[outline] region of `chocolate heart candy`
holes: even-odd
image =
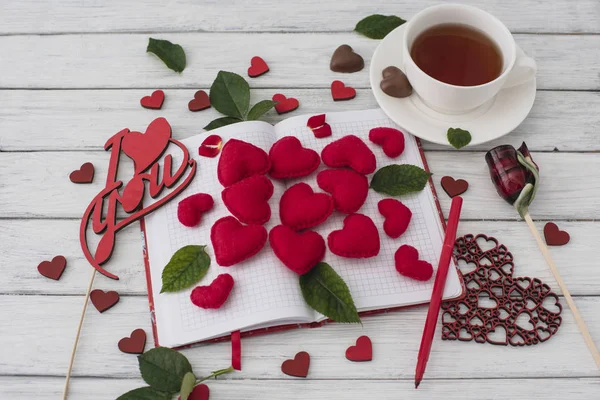
[[[380,87],[383,92],[391,97],[400,98],[409,97],[412,93],[412,87],[405,74],[398,68],[394,66],[389,66],[382,71],[382,76],[383,78],[380,84]]]
[[[364,67],[364,61],[362,57],[353,51],[350,46],[345,44],[338,47],[334,52],[331,59],[330,65],[330,69],[335,72],[350,73],[356,72],[362,70]]]

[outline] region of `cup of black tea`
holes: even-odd
[[[470,6],[455,4],[445,4],[427,8],[419,13],[406,24],[402,51],[404,52],[404,70],[414,90],[426,105],[439,112],[450,114],[460,114],[478,107],[491,100],[500,90],[524,83],[534,78],[536,71],[536,63],[517,46],[509,30],[496,18],[483,10]]]

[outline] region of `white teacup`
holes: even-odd
[[[478,107],[490,100],[502,89],[522,84],[534,77],[537,69],[535,61],[530,57],[526,56],[516,44],[510,32],[503,23],[489,13],[471,6],[455,4],[444,4],[427,8],[414,16],[406,25],[404,39],[402,45],[404,64],[404,70],[414,90],[426,105],[439,112],[450,114],[460,114]],[[423,32],[433,26],[450,23],[466,25],[483,32],[497,44],[502,54],[503,62],[502,73],[495,79],[487,83],[475,86],[458,86],[442,82],[428,75],[419,68],[411,58],[410,50],[416,38]]]

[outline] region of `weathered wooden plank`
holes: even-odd
[[[139,104],[139,100],[152,91],[143,90],[53,90],[49,91],[9,90],[0,91],[0,150],[7,151],[50,150],[100,150],[109,136],[126,126],[142,129],[154,116],[165,116],[173,126],[173,137],[182,139],[202,132],[202,127],[222,115],[212,108],[202,112],[192,113],[187,108],[187,103],[193,96],[195,89],[172,89],[166,91],[166,100],[161,111],[143,109]],[[529,117],[510,135],[492,142],[474,147],[468,150],[486,150],[498,144],[528,142],[531,150],[538,151],[599,151],[598,128],[600,124],[600,115],[596,112],[600,107],[600,92],[556,92],[540,91],[537,95],[536,102]],[[301,106],[293,115],[332,111],[359,110],[378,107],[369,89],[359,89],[356,99],[346,102],[331,102],[329,89],[287,89],[282,93],[300,100]],[[278,89],[257,89],[252,91],[252,102],[270,98]],[[279,115],[274,110],[265,115],[265,121],[276,123],[291,115]],[[424,142],[425,149],[447,149],[449,148]]]
[[[153,55],[145,52],[149,34],[122,34],[100,35],[94,34],[46,36],[0,36],[0,45],[11,57],[0,57],[0,88],[193,88],[210,86],[219,70],[233,71],[245,75],[251,56],[260,55],[269,63],[271,70],[266,76],[252,80],[252,86],[266,88],[314,87],[327,88],[334,79],[343,79],[347,84],[359,88],[369,88],[368,65],[372,54],[379,42],[351,33],[301,33],[297,34],[263,33],[252,34],[236,33],[175,33],[156,36],[181,44],[187,51],[188,68],[181,74],[174,73]],[[600,35],[541,35],[519,34],[514,37],[524,51],[534,57],[538,64],[538,89],[559,89],[600,90]],[[359,73],[343,75],[329,71],[329,61],[334,48],[346,42],[365,58],[368,66]]]

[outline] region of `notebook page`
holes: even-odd
[[[413,215],[408,229],[399,239],[393,239],[387,236],[383,230],[384,219],[378,211],[377,205],[379,201],[390,196],[380,194],[370,189],[367,200],[358,212],[370,216],[379,231],[381,246],[378,256],[364,259],[353,259],[336,256],[328,249],[324,261],[331,265],[344,279],[349,286],[358,310],[363,311],[423,303],[430,300],[434,278],[427,282],[421,282],[400,275],[395,268],[394,253],[402,244],[410,244],[419,250],[419,258],[430,262],[436,269],[443,242],[443,230],[431,188],[428,184],[422,192],[402,196],[397,198],[412,210]],[[326,122],[331,125],[333,134],[327,138],[317,139],[305,124],[310,115],[291,118],[276,125],[275,129],[278,139],[285,136],[297,136],[303,145],[319,152],[329,143],[349,134],[353,134],[361,138],[375,154],[377,159],[377,169],[390,164],[412,164],[424,168],[415,137],[405,133],[406,148],[402,155],[395,159],[388,158],[379,147],[368,140],[369,130],[376,127],[390,127],[399,128],[380,110],[362,111],[328,113]],[[314,229],[326,239],[331,231],[341,229],[345,215],[334,211],[327,221]],[[444,293],[445,299],[457,296],[463,291],[455,265],[451,265]],[[316,174],[327,167],[323,163],[316,172],[302,179],[286,181],[288,187],[300,181],[308,182],[315,191],[321,191],[316,182]]]
[[[217,165],[219,157],[213,158],[199,157],[198,148],[207,135],[197,135],[182,141],[198,164],[196,174],[188,187],[175,199],[146,218],[146,233],[157,329],[160,345],[173,347],[224,335],[236,330],[295,322],[306,322],[314,320],[314,313],[305,305],[299,288],[297,274],[281,266],[267,243],[259,253],[248,260],[230,267],[220,267],[216,262],[210,239],[210,230],[216,220],[230,214],[221,200],[222,187],[217,178]],[[214,310],[201,309],[192,304],[189,297],[193,288],[176,293],[160,293],[162,270],[176,250],[188,244],[207,245],[206,251],[211,258],[211,265],[206,276],[201,280],[200,285],[209,285],[218,274],[229,273],[234,277],[235,284],[228,300],[220,309]],[[273,126],[263,122],[244,122],[214,130],[210,134],[218,134],[225,142],[230,138],[245,140],[268,151],[275,140]],[[203,215],[201,223],[197,227],[189,228],[180,224],[177,218],[177,203],[190,195],[201,192],[210,194],[215,202],[214,208]],[[265,227],[268,231],[279,223],[278,202],[284,190],[283,183],[273,181],[274,193],[270,201],[272,215]],[[181,159],[181,151],[172,153],[175,159],[173,165],[178,166]]]

